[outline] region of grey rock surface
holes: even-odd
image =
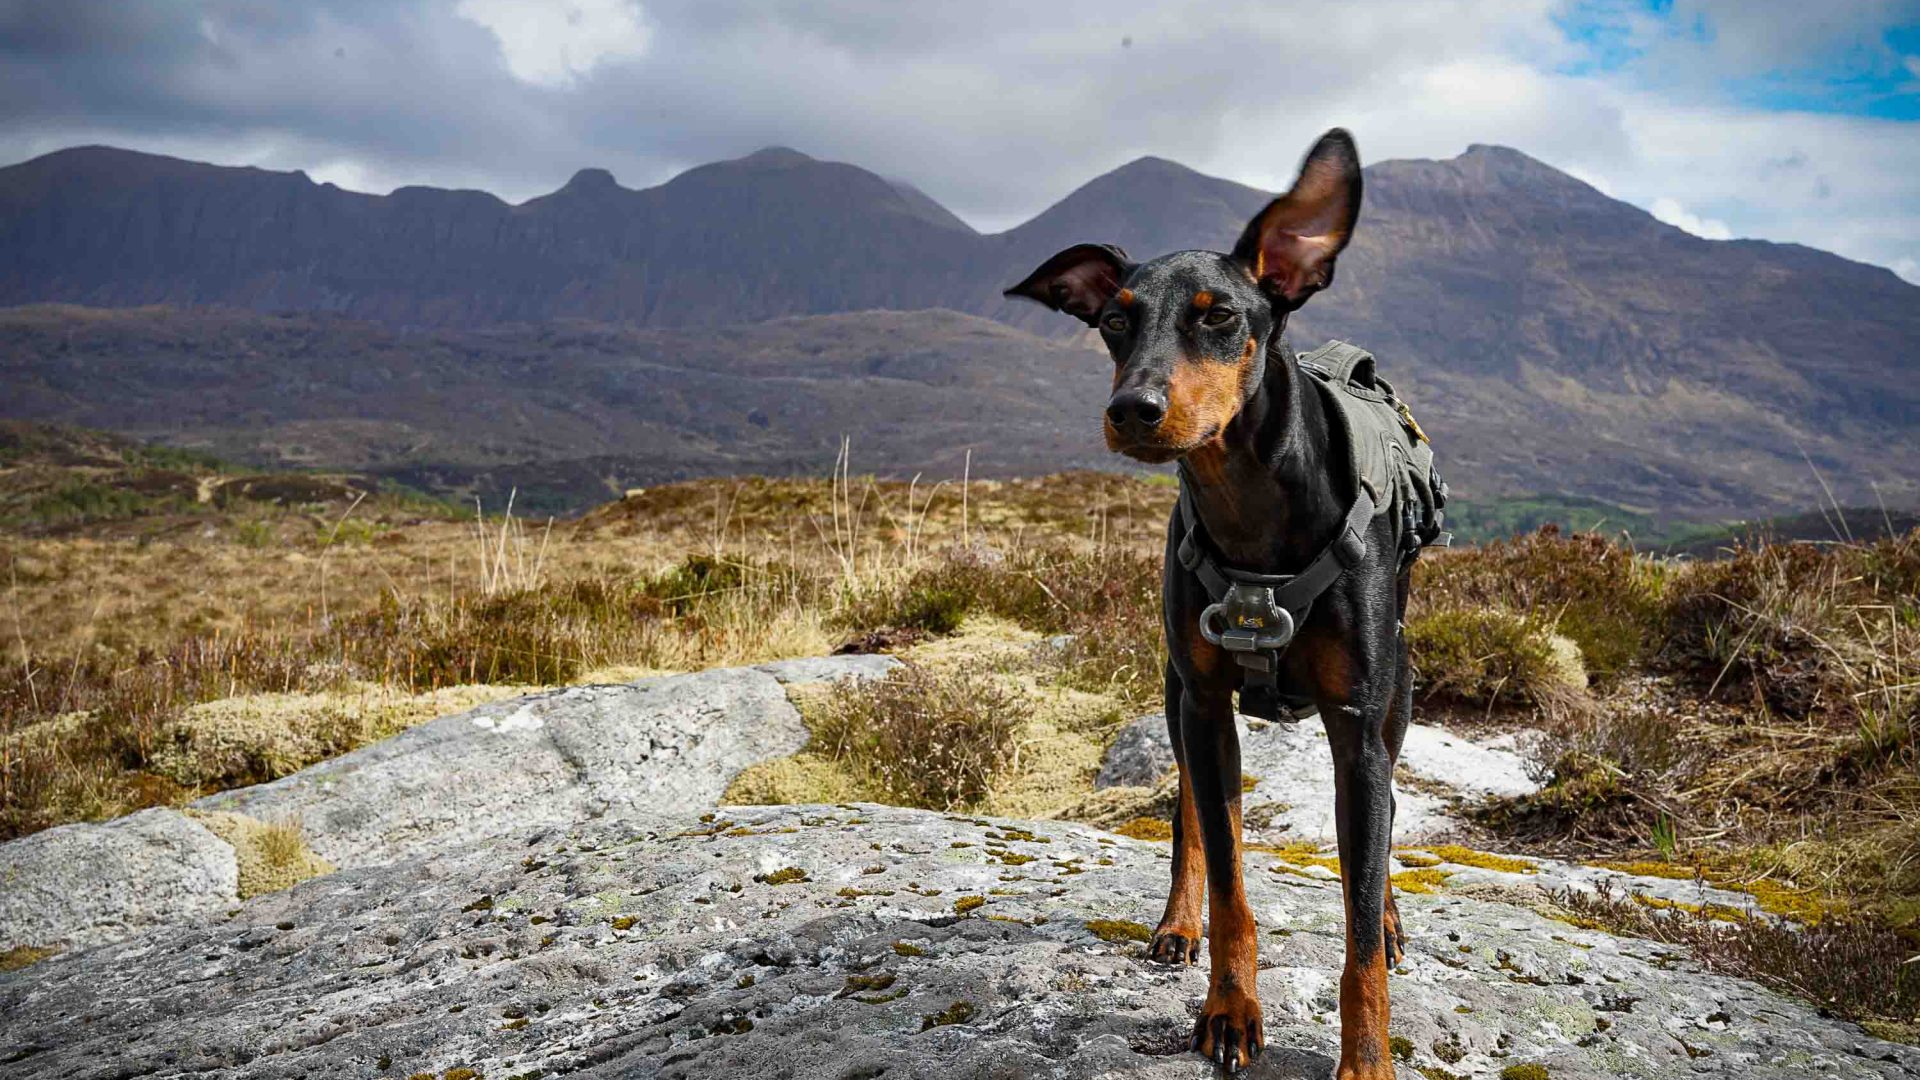
[[[610,813],[695,813],[714,806],[735,774],[753,763],[796,752],[808,737],[800,717],[785,697],[784,684],[880,674],[897,662],[883,655],[809,659],[651,679],[631,684],[574,687],[486,705],[429,723],[270,783],[218,794],[196,802],[196,808],[237,812],[265,821],[299,821],[310,848],[336,866],[361,866],[421,855],[536,826],[564,826]],[[237,868],[233,849],[198,823],[170,810],[152,810],[107,823],[64,826],[0,845],[0,948],[85,946],[115,940],[156,923],[224,910],[235,901]]]
[[[1252,834],[1262,840],[1299,839],[1330,841],[1335,837],[1331,756],[1322,722],[1317,716],[1292,724],[1253,722],[1238,716],[1243,772],[1259,781],[1244,797]],[[1398,784],[1395,835],[1397,841],[1416,842],[1443,836],[1455,829],[1457,820],[1446,797],[1433,793],[1432,784],[1466,798],[1523,794],[1537,789],[1522,757],[1509,749],[1484,746],[1440,727],[1410,724],[1400,760],[1401,768],[1430,784],[1422,791]],[[1122,730],[1108,750],[1095,786],[1152,786],[1175,764],[1163,714],[1153,713],[1140,717]]]
[[[1117,786],[1153,787],[1177,764],[1171,744],[1165,715],[1153,713],[1138,718],[1122,729],[1109,746],[1094,782],[1096,790]],[[1242,736],[1244,741],[1245,727],[1242,721]]]
[[[799,714],[786,699],[784,684],[842,677],[871,677],[897,662],[888,657],[858,656],[812,659],[643,680],[630,684],[574,687],[491,704],[438,720],[267,784],[217,794],[194,804],[202,808],[237,811],[264,820],[300,819],[312,849],[339,866],[362,865],[425,853],[534,826],[570,824],[612,811],[679,812],[712,808],[732,778],[751,764],[799,751],[808,736]]]
[[[237,901],[238,869],[234,850],[202,825],[173,810],[150,809],[107,823],[61,825],[0,846],[0,951],[16,947],[79,948],[116,940],[162,923],[223,912]]]
[[[865,806],[725,809],[716,820],[609,817],[329,876],[246,904],[233,918],[180,924],[0,977],[0,1062],[9,1078],[399,1076],[465,1067],[490,1080],[535,1076],[628,1077],[1211,1077],[1213,1068],[1183,1049],[1205,986],[1205,969],[1151,965],[1137,942],[1098,937],[1089,920],[1155,921],[1167,883],[1167,848],[1061,823],[1018,823]],[[1886,1043],[1747,982],[1706,974],[1675,948],[1580,930],[1515,906],[1443,893],[1400,900],[1411,938],[1404,973],[1393,977],[1394,1030],[1414,1048],[1402,1080],[1424,1065],[1479,1079],[1521,1062],[1543,1063],[1555,1080],[1694,1077],[1775,1080],[1813,1076],[1890,1080],[1920,1071],[1920,1050]],[[1328,1077],[1337,1049],[1337,972],[1343,949],[1340,886],[1269,870],[1256,855],[1248,862],[1249,894],[1262,927],[1259,987],[1271,1049],[1251,1077]]]

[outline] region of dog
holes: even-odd
[[[1244,671],[1203,622],[1217,598],[1179,549],[1188,532],[1199,532],[1222,563],[1262,575],[1297,574],[1346,542],[1342,571],[1316,596],[1270,679],[1319,707],[1335,762],[1337,832],[1346,914],[1346,955],[1340,982],[1340,1080],[1391,1080],[1387,970],[1401,961],[1403,934],[1389,879],[1394,769],[1410,717],[1413,682],[1403,630],[1411,573],[1395,515],[1352,512],[1361,498],[1329,407],[1282,338],[1290,314],[1333,281],[1335,263],[1357,224],[1363,186],[1357,150],[1349,133],[1335,128],[1309,151],[1294,186],[1253,217],[1230,253],[1182,251],[1136,265],[1117,247],[1083,243],[1055,254],[1005,295],[1027,298],[1074,316],[1099,332],[1116,366],[1103,425],[1109,449],[1146,463],[1180,462],[1184,502],[1170,522],[1163,586],[1166,710],[1179,776],[1170,894],[1149,946],[1152,959],[1171,964],[1195,963],[1203,933],[1203,897],[1211,967],[1208,990],[1190,1045],[1232,1074],[1255,1062],[1266,1044],[1257,987],[1256,925],[1242,882],[1241,765],[1233,702]]]

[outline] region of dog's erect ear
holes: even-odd
[[[1133,265],[1122,250],[1111,245],[1079,244],[1055,254],[1020,283],[1004,291],[1003,295],[1025,297],[1076,317],[1090,326],[1094,325],[1099,311],[1116,292]]]
[[[1315,292],[1331,284],[1336,256],[1348,243],[1358,217],[1362,194],[1362,177],[1357,150],[1349,132],[1336,128],[1323,135],[1309,152],[1293,188],[1273,201],[1249,223],[1232,252],[1276,304],[1289,311],[1299,307]]]

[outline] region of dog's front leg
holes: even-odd
[[[1346,957],[1340,985],[1341,1054],[1335,1080],[1392,1080],[1394,1073],[1389,1044],[1388,945],[1385,939],[1393,810],[1391,786],[1393,758],[1386,729],[1394,685],[1394,666],[1389,655],[1364,655],[1372,651],[1363,646],[1344,666],[1353,674],[1349,695],[1330,695],[1321,704],[1334,759],[1336,788],[1335,809],[1346,914]]]
[[[1240,752],[1230,690],[1187,686],[1181,700],[1181,735],[1193,811],[1201,832],[1206,869],[1211,970],[1208,992],[1192,1037],[1192,1048],[1234,1073],[1252,1063],[1264,1048],[1264,1032],[1257,992],[1257,939],[1255,922],[1242,882]]]
[[[1158,962],[1181,965],[1195,962],[1202,937],[1202,906],[1205,894],[1204,859],[1200,828],[1195,811],[1192,788],[1181,731],[1183,683],[1171,662],[1165,666],[1165,706],[1170,738],[1178,766],[1179,781],[1177,805],[1172,820],[1172,876],[1167,903],[1150,944],[1149,955]]]

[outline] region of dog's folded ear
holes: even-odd
[[[1117,291],[1133,265],[1121,249],[1112,245],[1079,244],[1056,253],[1018,284],[1004,291],[1005,296],[1027,298],[1076,317],[1090,326],[1095,324],[1099,311]]]
[[[1246,227],[1231,255],[1244,265],[1275,304],[1291,312],[1316,292],[1332,283],[1335,258],[1350,239],[1358,217],[1362,194],[1362,176],[1357,150],[1349,132],[1336,128],[1323,135],[1309,152],[1292,189],[1269,203]]]

